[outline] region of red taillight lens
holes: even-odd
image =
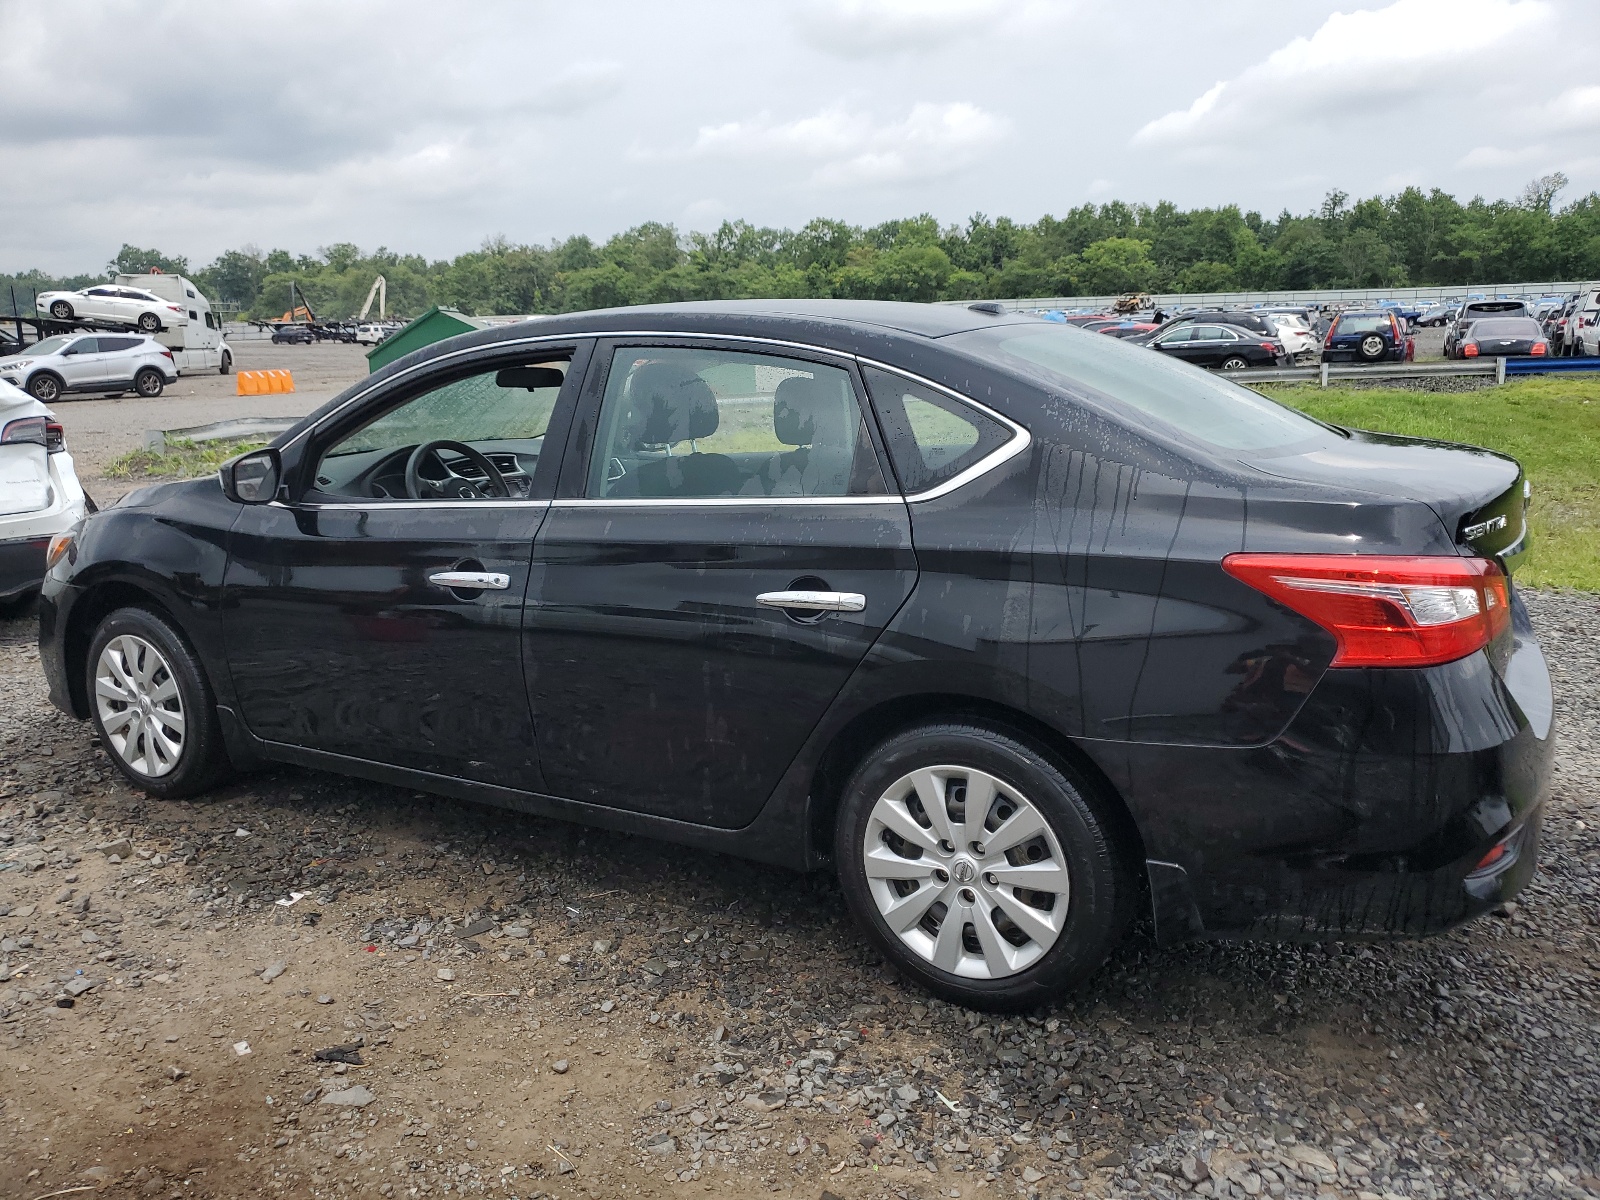
[[[1533,356],[1542,356],[1546,354],[1547,350],[1547,344],[1542,341],[1533,344],[1529,353]]]
[[[1279,352],[1280,347],[1277,343],[1269,342],[1262,342],[1258,344],[1264,350],[1275,353]]]
[[[49,453],[56,453],[65,450],[64,428],[60,423],[48,422],[45,427],[46,435],[46,448]]]
[[[1483,871],[1489,868],[1504,858],[1507,852],[1507,845],[1503,842],[1497,844],[1489,850],[1475,866],[1472,873]]]
[[[1310,555],[1242,553],[1227,556],[1221,565],[1229,574],[1333,633],[1339,645],[1330,666],[1425,666],[1454,661],[1487,645],[1510,624],[1508,580],[1498,565],[1486,559],[1423,556]]]
[[[1462,349],[1463,357],[1475,357],[1479,355],[1479,347],[1473,343],[1464,343]]]
[[[168,348],[164,348],[159,352],[170,360],[173,360],[173,352]]]

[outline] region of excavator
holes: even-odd
[[[266,324],[277,325],[298,323],[313,324],[318,320],[304,293],[292,279],[289,284],[291,308],[276,319],[270,319]],[[298,298],[299,304],[295,303]]]

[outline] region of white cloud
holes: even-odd
[[[701,128],[689,153],[694,156],[758,159],[775,164],[791,163],[807,172],[807,183],[826,188],[891,184],[931,180],[957,172],[972,164],[1009,133],[1008,121],[966,102],[939,104],[924,102],[914,105],[902,120],[882,121],[838,106],[789,122],[773,122],[768,116]]]
[[[839,57],[854,59],[935,49],[978,33],[994,25],[1006,10],[1002,0],[813,0],[796,12],[795,27],[798,34],[814,48]]]
[[[1553,12],[1546,0],[1396,0],[1384,7],[1332,13],[1311,36],[1297,37],[1231,79],[1217,82],[1186,107],[1148,121],[1134,135],[1135,145],[1174,148],[1186,156],[1209,157],[1241,145],[1263,148],[1276,145],[1284,133],[1303,144],[1311,131],[1340,130],[1351,137],[1362,117],[1399,117],[1407,100],[1450,85],[1463,88],[1462,100],[1485,93],[1482,71],[1502,60],[1508,48],[1541,31]]]

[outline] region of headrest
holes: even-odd
[[[720,420],[715,396],[703,379],[677,363],[650,363],[638,369],[631,379],[631,404],[638,434],[635,440],[638,447],[668,445],[687,440],[709,437],[716,432]]]
[[[773,408],[773,426],[775,436],[780,443],[791,446],[805,446],[819,443],[840,445],[847,440],[847,424],[846,409],[838,387],[810,377],[792,376],[781,381],[774,393]]]

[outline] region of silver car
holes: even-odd
[[[132,391],[146,398],[160,397],[165,387],[178,379],[172,350],[142,334],[95,334],[50,336],[0,361],[0,378],[25,390],[39,401],[48,404],[68,393],[116,393]]]

